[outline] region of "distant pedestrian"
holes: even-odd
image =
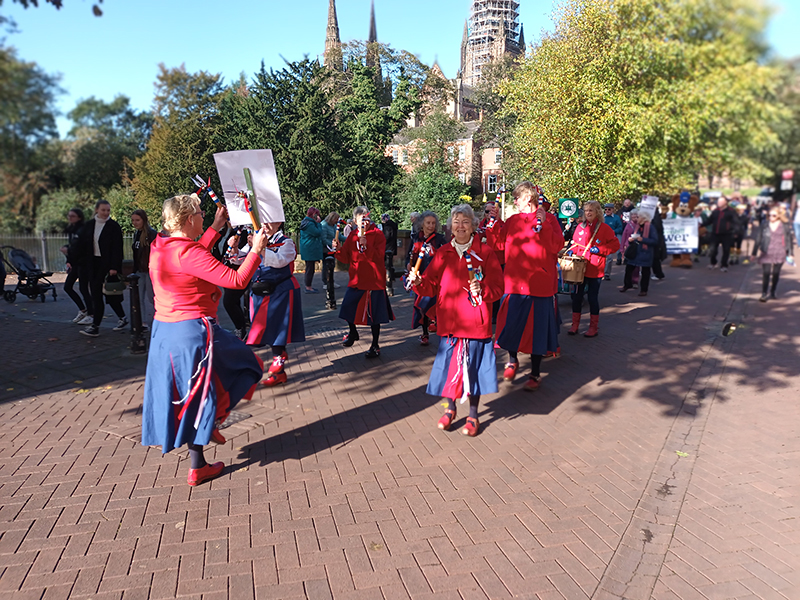
[[[132,247],[133,251],[134,273],[139,276],[138,285],[140,304],[140,311],[143,327],[149,330],[155,311],[152,284],[149,273],[150,246],[158,233],[150,226],[147,214],[144,210],[138,209],[132,213],[131,222],[135,230]]]
[[[620,291],[624,292],[632,287],[632,279],[634,268],[639,266],[641,274],[639,288],[639,296],[647,296],[653,260],[653,254],[658,248],[658,233],[651,223],[649,215],[645,212],[639,210],[638,219],[638,224],[632,235],[628,239],[629,245],[633,245],[636,249],[635,254],[629,258],[626,249],[626,267],[624,283]]]
[[[621,251],[624,255],[628,246],[630,243],[630,238],[638,227],[638,222],[639,210],[635,208],[629,213],[629,220],[623,232],[622,239]],[[633,289],[638,289],[639,285],[639,281],[640,271],[639,267],[634,267],[631,279],[631,284]],[[627,259],[624,259],[624,263],[627,264]]]
[[[792,231],[786,211],[779,205],[773,205],[768,211],[768,219],[759,226],[756,235],[752,253],[754,257],[758,255],[758,261],[762,266],[762,295],[758,300],[765,302],[770,299],[776,299],[776,290],[782,266],[793,252],[793,240]]]
[[[664,234],[664,229],[662,217],[659,209],[657,206],[650,224],[656,229],[658,237],[658,243],[653,253],[652,274],[654,279],[663,280],[665,276],[661,263],[667,256],[666,242]]]
[[[300,228],[299,242],[301,258],[305,263],[305,293],[316,293],[319,291],[312,286],[316,263],[323,260],[324,246],[320,211],[314,207],[310,207],[307,211],[306,217],[301,221]]]
[[[397,246],[398,228],[397,223],[393,221],[388,213],[385,213],[381,216],[382,230],[386,239],[385,261],[386,271],[386,285],[387,293],[390,297],[394,295],[393,283],[395,278],[394,259],[397,253]]]
[[[323,246],[324,256],[322,268],[322,272],[323,288],[326,292],[326,307],[329,309],[336,309],[335,289],[341,287],[334,280],[334,275],[336,268],[336,259],[335,252],[332,248],[332,243],[333,239],[336,235],[337,225],[340,219],[340,214],[334,211],[328,214],[321,223],[323,238]],[[340,242],[344,241],[345,237],[340,230],[338,236]]]
[[[704,223],[708,228],[711,238],[709,255],[710,259],[709,269],[715,269],[717,265],[717,254],[720,246],[722,250],[720,270],[725,273],[728,269],[730,252],[733,241],[737,218],[735,212],[729,207],[726,196],[721,196],[717,202],[717,207],[705,218]]]
[[[81,229],[86,225],[83,210],[78,207],[74,207],[68,213],[69,224],[66,229],[67,239],[67,244],[60,249],[66,256],[67,277],[64,284],[64,291],[78,307],[79,311],[73,322],[79,325],[87,326],[93,323],[93,307],[89,288],[90,280],[90,271],[87,256],[80,256],[79,246]],[[74,290],[75,281],[79,283],[80,296]]]
[[[612,229],[620,244],[622,243],[622,235],[625,225],[619,215],[614,213],[615,205],[611,203],[604,204],[604,222]],[[604,280],[610,280],[613,261],[611,255],[605,260],[606,264],[604,272]],[[616,257],[617,266],[622,264],[622,253],[618,250]]]
[[[121,226],[110,217],[111,205],[107,200],[99,200],[95,206],[95,216],[81,229],[79,245],[79,260],[88,260],[90,267],[90,290],[94,314],[92,324],[81,330],[81,334],[91,337],[97,337],[104,314],[104,298],[119,318],[113,331],[122,331],[129,323],[123,308],[123,296],[119,294],[104,294],[104,283],[109,282],[117,282],[122,278],[123,240]]]

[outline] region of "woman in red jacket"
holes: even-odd
[[[340,249],[338,239],[332,240],[332,247],[336,252],[337,259],[349,265],[349,280],[348,288],[342,303],[339,317],[348,322],[349,332],[343,337],[343,346],[350,347],[360,338],[355,325],[370,325],[372,332],[372,343],[366,354],[367,359],[380,356],[379,340],[381,323],[388,323],[394,319],[385,284],[385,262],[384,257],[386,242],[384,235],[369,218],[369,211],[364,205],[353,210],[355,226]]]
[[[583,204],[584,222],[578,225],[574,233],[569,251],[576,255],[586,258],[587,262],[584,280],[571,295],[572,303],[572,326],[568,331],[568,335],[577,335],[579,327],[584,294],[588,291],[588,297],[590,309],[590,325],[584,336],[590,338],[598,336],[599,309],[599,291],[603,278],[607,257],[619,251],[620,243],[612,228],[604,223],[601,204],[596,201],[589,201]]]
[[[218,476],[224,467],[222,462],[207,465],[202,448],[212,440],[218,443],[226,442],[216,428],[241,399],[250,397],[263,373],[263,364],[243,342],[217,324],[216,318],[221,288],[244,289],[258,268],[267,239],[263,230],[255,234],[251,250],[237,272],[223,265],[209,252],[227,221],[226,209],[218,208],[212,227],[203,233],[204,212],[200,210],[200,199],[193,194],[173,197],[164,202],[163,225],[165,232],[156,237],[151,246],[149,268],[155,296],[155,318],[153,323],[146,375],[142,421],[142,445],[161,445],[164,454],[187,443],[191,461],[188,482],[192,487]]]
[[[557,314],[556,296],[558,283],[557,254],[563,247],[564,239],[557,219],[538,204],[537,187],[529,182],[523,182],[514,189],[513,194],[520,212],[512,216],[500,226],[496,225],[487,231],[487,240],[494,249],[505,249],[504,293],[497,319],[497,344],[509,352],[509,362],[505,365],[504,380],[513,381],[519,367],[518,352],[530,354],[532,366],[531,376],[524,386],[527,391],[536,390],[540,384],[540,366],[543,355],[558,352],[558,340],[559,324]]]
[[[492,340],[492,303],[502,295],[502,271],[493,249],[483,244],[478,236],[474,236],[477,220],[471,207],[462,203],[451,210],[451,230],[454,236],[450,243],[439,249],[424,274],[413,273],[412,283],[419,294],[437,298],[439,347],[426,392],[431,395],[443,397],[449,404],[438,424],[439,429],[448,430],[456,416],[456,399],[469,400],[469,415],[462,430],[463,435],[476,436],[479,430],[478,407],[481,394],[497,392],[496,360]]]

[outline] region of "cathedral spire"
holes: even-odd
[[[518,45],[521,52],[523,56],[525,55],[526,51],[526,47],[524,33],[524,27],[521,23],[520,28],[520,32],[518,41]]]
[[[324,64],[332,69],[342,70],[343,66],[340,35],[336,10],[335,0],[329,0],[329,7],[324,58]]]
[[[468,20],[465,20],[461,46],[461,60],[459,73],[463,73],[465,69],[466,55],[469,36],[468,24]]]
[[[374,0],[372,0],[371,5],[370,23],[369,32],[368,43],[377,43],[377,34],[375,17],[375,13]]]

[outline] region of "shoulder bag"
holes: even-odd
[[[563,255],[559,257],[558,261],[564,283],[579,284],[583,283],[585,275],[587,260],[585,256],[592,244],[600,228],[600,224],[598,221],[598,225],[593,234],[587,246],[585,247],[581,256],[575,255],[566,255],[573,243],[572,240]]]

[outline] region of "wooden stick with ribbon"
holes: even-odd
[[[210,185],[210,178],[205,182],[197,173],[195,176],[190,178],[193,183],[198,186],[197,194],[203,193],[208,195],[217,207],[225,207],[220,201],[213,190]],[[232,227],[228,219],[226,223],[228,227]]]
[[[468,250],[464,252],[464,256],[469,276],[469,288],[466,288],[469,298],[470,304],[474,307],[482,304],[482,294],[472,294],[471,285],[474,280],[480,281],[483,279],[483,275],[482,271],[474,269],[472,261],[472,253]]]
[[[537,191],[538,195],[538,206],[542,208],[544,200],[544,195],[540,187],[536,186]],[[534,231],[538,233],[542,230],[543,222],[541,218],[537,218],[537,223],[535,227],[534,226]]]
[[[433,249],[431,245],[427,243],[423,243],[417,256],[416,261],[407,278],[405,287],[408,292],[412,286],[411,282],[415,275],[420,272],[421,267],[424,256],[429,256],[433,254]]]

